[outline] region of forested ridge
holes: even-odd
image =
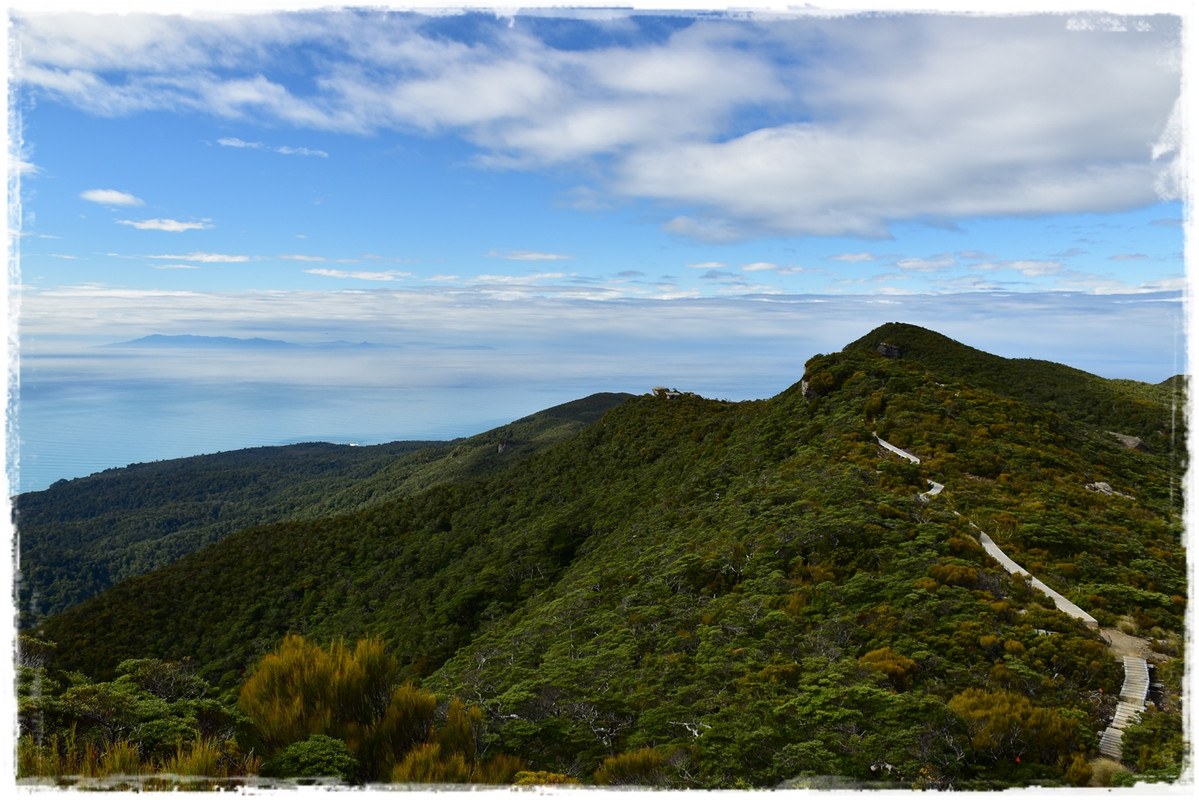
[[[1126,733],[1126,767],[1157,778],[1177,776],[1182,757],[1180,687],[1187,584],[1179,474],[1186,464],[1181,380],[1157,387],[1106,380],[1047,362],[999,359],[919,328],[894,323],[835,353],[811,358],[801,382],[769,400],[731,403],[684,393],[631,397],[573,435],[500,470],[448,481],[337,515],[246,528],[157,570],[119,583],[27,631],[46,644],[44,672],[127,686],[133,659],[182,664],[249,716],[245,689],[291,633],[316,644],[377,641],[395,661],[390,684],[437,697],[437,716],[370,769],[366,734],[329,732],[358,759],[358,775],[482,775],[500,763],[551,780],[715,788],[892,783],[916,787],[987,788],[1026,784],[1084,784],[1093,778],[1098,733],[1110,718],[1123,673],[1099,632],[1070,618],[986,556],[976,537],[983,530],[1029,571],[1100,620],[1150,641],[1159,659],[1157,710]],[[472,745],[451,745],[447,733],[471,715]],[[922,457],[915,465],[879,447],[876,434]],[[931,479],[948,487],[934,498],[920,498]],[[1111,432],[1142,438],[1147,449],[1133,449]],[[368,724],[382,730],[393,712],[380,710]],[[266,723],[261,709],[244,743]]]
[[[26,625],[59,612],[127,578],[145,573],[247,527],[275,522],[319,518],[364,507],[428,488],[438,483],[504,469],[529,454],[573,434],[629,395],[602,393],[544,410],[473,437],[448,441],[403,441],[371,446],[348,446],[320,442],[248,449],[113,468],[81,479],[59,481],[46,490],[18,495],[13,502],[14,519],[20,539],[18,607]]]

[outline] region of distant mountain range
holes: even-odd
[[[377,348],[385,346],[368,342],[356,342],[338,341],[309,344],[301,344],[280,340],[257,337],[251,338],[243,338],[219,336],[203,336],[186,334],[174,335],[153,334],[133,340],[105,345],[105,347],[122,348],[135,348],[226,349],[326,349]]]
[[[455,443],[348,448],[318,445],[245,451],[115,470],[17,497],[22,629],[53,645],[47,664],[67,687],[75,670],[108,681],[127,658],[181,660],[232,698],[258,662],[291,632],[323,644],[379,637],[399,662],[400,677],[442,697],[468,698],[478,709],[477,743],[537,769],[591,781],[597,770],[629,769],[629,783],[692,788],[888,786],[973,789],[1084,784],[1099,756],[1097,733],[1112,721],[1124,671],[1111,645],[1119,636],[1140,641],[1154,662],[1157,709],[1123,731],[1127,764],[1148,776],[1177,776],[1184,754],[1180,697],[1188,590],[1181,479],[1187,464],[1184,379],[1154,384],[1106,380],[1057,363],[996,357],[916,326],[893,322],[833,353],[813,356],[794,385],[769,400],[727,402],[680,391],[593,396]],[[1101,631],[1062,613],[1021,574],[1009,574],[981,545],[983,534],[1035,578],[1094,617]]]

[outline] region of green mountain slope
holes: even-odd
[[[124,579],[153,570],[241,529],[277,521],[315,519],[360,508],[425,489],[433,485],[507,468],[531,453],[572,435],[629,395],[604,393],[550,408],[474,437],[445,442],[406,441],[363,447],[318,443],[248,449],[130,466],[56,484],[44,491],[21,494],[13,500],[14,517],[20,540],[19,608],[27,622],[62,611]]]
[[[502,472],[451,483],[347,515],[252,528],[112,589],[46,621],[38,636],[58,643],[56,666],[103,676],[128,657],[190,658],[211,681],[234,687],[259,656],[290,630],[320,641],[380,634],[412,679],[435,691],[472,699],[488,710],[488,746],[526,758],[534,767],[587,776],[606,756],[652,746],[677,785],[714,787],[765,786],[829,775],[933,787],[981,787],[1065,780],[1074,758],[1093,752],[1122,671],[1098,635],[997,566],[978,545],[983,530],[1028,570],[1100,620],[1164,640],[1181,633],[1187,591],[1177,467],[1186,454],[1130,450],[1105,430],[1056,408],[978,385],[972,352],[939,339],[940,361],[885,357],[865,346],[811,359],[803,381],[770,400],[730,404],[693,396],[632,398],[584,430]],[[874,432],[923,458],[913,465],[878,446]],[[931,479],[947,487],[934,498],[920,498]],[[1108,381],[1114,397],[1136,394]]]
[[[920,362],[935,372],[949,374],[972,385],[1058,413],[1076,422],[1097,426],[1140,438],[1157,452],[1177,452],[1178,429],[1183,423],[1182,382],[1180,375],[1156,385],[1127,380],[1107,380],[1068,366],[1035,359],[1009,359],[989,354],[962,344],[935,332],[905,323],[887,323],[847,346],[846,351],[873,352],[888,351],[894,357]]]

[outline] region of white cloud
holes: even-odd
[[[756,262],[747,264],[741,266],[740,269],[745,272],[773,271],[780,270],[779,265],[769,262]]]
[[[115,206],[139,206],[144,204],[141,199],[129,193],[108,189],[95,189],[84,191],[79,195],[82,199],[102,205]]]
[[[710,243],[723,243],[735,241],[745,237],[744,231],[738,227],[736,223],[727,219],[707,217],[699,219],[684,215],[675,217],[662,227],[668,232]]]
[[[1063,266],[1060,262],[1040,260],[1008,260],[980,263],[971,265],[970,269],[985,271],[1013,270],[1030,277],[1041,277],[1058,274],[1062,270]]]
[[[252,142],[233,137],[218,138],[218,144],[222,146],[243,149],[265,150],[285,155],[313,156],[327,158],[329,154],[322,150],[303,147],[283,146],[270,146],[260,142]]]
[[[568,260],[574,257],[570,255],[544,252],[519,250],[502,253],[494,251],[489,251],[485,257],[524,261],[557,260]]]
[[[218,138],[218,142],[221,146],[239,148],[262,149],[265,145],[260,142],[248,142],[235,137]]]
[[[726,267],[727,263],[716,261],[707,261],[703,262],[689,263],[686,266],[693,269],[718,269]]]
[[[956,259],[949,257],[933,257],[931,258],[905,258],[897,261],[895,265],[904,271],[926,273],[939,272],[949,267],[956,265]]]
[[[1163,292],[1186,292],[1189,287],[1185,277],[1179,276],[1138,283],[1120,280],[1112,277],[1076,272],[1072,272],[1059,278],[1057,283],[1064,287],[1084,290],[1096,295],[1122,295],[1151,294]]]
[[[293,253],[285,255],[278,255],[283,261],[313,261],[313,263],[324,263],[331,260],[333,264],[355,264],[359,263],[359,259],[353,258],[325,258],[324,255],[303,255]],[[404,259],[381,259],[376,255],[363,255],[363,258],[371,258],[380,260],[397,261],[401,261]]]
[[[539,273],[521,276],[498,275],[484,274],[470,279],[468,283],[479,284],[525,284],[538,281],[562,279],[566,273],[554,273]]]
[[[130,220],[117,220],[118,224],[130,226],[140,230],[154,230],[170,232],[180,232],[191,230],[210,229],[212,225],[206,222],[183,222],[171,219],[156,219],[138,221]]]
[[[329,277],[374,281],[395,281],[414,277],[412,273],[392,270],[386,271],[347,271],[323,268],[304,269],[305,273]]]
[[[200,268],[193,264],[165,264],[161,265],[154,265],[154,269],[167,270],[190,269],[196,269]]]
[[[812,121],[762,128],[731,139],[641,149],[621,162],[618,187],[627,193],[697,206],[740,221],[743,233],[884,235],[891,220],[1041,214],[1130,208],[1156,201],[1155,178],[1163,165],[1152,163],[1148,147],[1178,94],[1178,71],[1159,57],[1163,48],[1177,47],[1155,37],[1060,34],[1047,19],[886,18],[870,22],[829,21],[823,28],[840,47],[841,62],[795,77],[806,85],[803,96]],[[907,57],[913,46],[918,46],[920,58]]]
[[[952,291],[975,292],[985,292],[1001,290],[1005,286],[994,281],[985,279],[981,276],[973,275],[964,275],[941,280],[939,284]]]
[[[916,294],[904,298],[898,307],[868,295],[823,296],[774,294],[770,299],[724,298],[606,302],[499,294],[486,287],[417,290],[382,288],[347,291],[257,291],[235,292],[159,291],[84,287],[24,293],[22,310],[32,355],[73,336],[89,344],[127,340],[153,332],[265,337],[304,342],[321,337],[387,343],[431,340],[441,344],[520,343],[505,356],[480,367],[510,381],[527,373],[612,375],[643,359],[649,374],[684,364],[695,390],[702,374],[731,385],[754,374],[749,396],[767,396],[799,379],[805,360],[813,353],[835,351],[882,323],[902,318],[1002,356],[1050,358],[1111,376],[1161,380],[1173,372],[1161,341],[1170,341],[1182,319],[1181,294],[1106,296],[1079,292]],[[393,363],[358,380],[376,380],[383,374],[428,380],[441,373],[436,361],[421,362],[408,371]],[[288,380],[307,384],[325,379],[306,359],[286,367]],[[252,381],[268,373],[257,363],[238,368]],[[1139,374],[1123,374],[1110,368],[1114,362],[1135,364]],[[677,287],[662,284],[661,294],[682,294]],[[170,374],[186,374],[187,364],[176,364]]]
[[[854,263],[877,260],[875,255],[864,252],[858,253],[851,253],[828,256],[829,260],[841,261],[845,262]]]
[[[146,258],[165,260],[190,261],[205,263],[235,263],[246,262],[250,260],[250,256],[199,252],[195,252],[187,255],[150,255]]]
[[[328,153],[324,151],[316,149],[312,149],[301,147],[280,146],[275,148],[275,152],[286,155],[293,155],[312,156],[326,158],[328,157]]]
[[[583,49],[558,49],[534,37],[531,26],[494,20],[484,34],[463,41],[429,29],[420,15],[357,11],[211,17],[16,15],[13,29],[22,57],[13,74],[22,87],[106,116],[157,108],[316,130],[455,134],[480,149],[476,164],[500,168],[576,165],[597,188],[572,194],[576,204],[597,210],[622,197],[648,200],[670,209],[667,231],[713,243],[777,235],[851,235],[885,238],[893,222],[1126,210],[1181,196],[1179,27],[1166,16],[1116,35],[1094,21],[1072,28],[1053,15],[776,16],[741,19],[695,19],[662,38]],[[325,157],[324,150],[270,146],[229,137],[222,146],[264,148],[279,153]],[[275,59],[283,52],[296,55],[286,69],[313,51],[312,71],[297,82]]]

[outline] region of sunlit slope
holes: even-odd
[[[26,622],[64,610],[123,579],[148,572],[244,528],[279,521],[320,518],[423,490],[433,485],[507,468],[531,453],[570,436],[628,397],[624,394],[602,393],[551,408],[479,435],[449,442],[405,441],[358,447],[321,443],[247,449],[112,469],[76,480],[59,482],[45,491],[22,494],[14,499],[15,520],[20,538],[19,608]]]
[[[771,400],[729,404],[693,396],[632,398],[574,436],[500,473],[454,482],[352,514],[245,530],[156,572],[126,582],[48,621],[39,635],[58,643],[59,665],[101,676],[127,657],[191,658],[208,678],[232,687],[261,653],[291,630],[320,640],[381,634],[413,679],[485,704],[494,747],[526,757],[539,768],[587,772],[610,754],[650,746],[684,751],[687,769],[702,786],[771,785],[800,775],[831,774],[870,779],[877,764],[954,783],[1061,776],[1060,754],[1083,751],[1102,725],[1103,697],[1118,690],[1121,672],[1096,632],[1056,611],[1050,602],[991,561],[977,541],[985,531],[1022,565],[1108,626],[1117,622],[1163,641],[1181,632],[1186,593],[1180,500],[1172,455],[1129,449],[1104,429],[1056,409],[981,387],[952,357],[952,342],[942,365],[855,348],[810,360],[804,380]],[[1016,751],[1009,741],[975,753],[962,714],[986,702],[1024,708],[1047,722]],[[914,465],[879,447],[875,432],[923,458]],[[929,479],[946,484],[942,494],[922,502]],[[1136,394],[1111,381],[1114,396]]]
[[[1181,376],[1164,376],[1161,384],[1151,384],[1128,380],[1108,380],[1069,366],[1036,359],[1004,358],[969,347],[933,331],[905,323],[887,323],[847,346],[847,351],[880,353],[880,346],[894,357],[923,364],[937,374],[967,381],[972,385],[1049,410],[1056,411],[1074,421],[1086,423],[1140,438],[1152,449],[1159,453],[1175,451],[1185,442],[1184,381]]]

